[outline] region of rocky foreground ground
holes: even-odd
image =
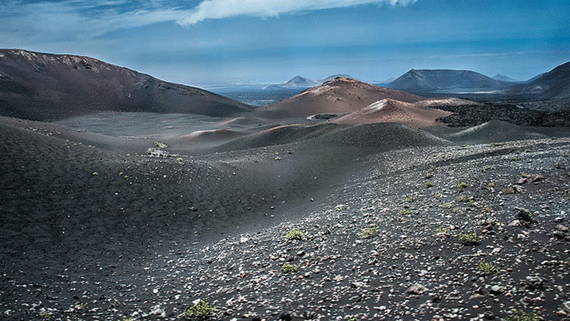
[[[98,267],[98,273],[60,272],[56,277],[29,279],[21,275],[3,274],[1,317],[8,320],[179,320],[191,318],[187,311],[201,299],[216,308],[207,315],[213,320],[534,320],[570,320],[570,146],[570,139],[559,138],[479,145],[412,148],[362,156],[354,161],[358,174],[330,186],[328,195],[306,201],[313,210],[295,215],[274,227],[256,229],[209,243],[180,240],[154,247],[138,259],[121,259]],[[290,211],[302,211],[303,205],[296,204]]]

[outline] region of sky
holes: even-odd
[[[134,0],[79,0],[39,1],[0,0],[0,48],[15,48],[48,53],[83,55],[148,74],[167,81],[206,88],[223,85],[283,83],[297,75],[317,80],[335,74],[347,74],[360,80],[373,83],[399,76],[411,69],[468,69],[490,76],[502,74],[518,80],[527,80],[570,60],[570,1],[564,0],[186,0]]]

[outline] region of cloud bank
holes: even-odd
[[[275,17],[281,14],[294,13],[326,9],[340,8],[368,4],[379,4],[377,5],[389,4],[393,6],[404,6],[415,3],[418,0],[274,0],[270,1],[264,0],[203,0],[195,9],[191,11],[189,16],[177,21],[181,25],[191,25],[209,19],[220,19],[238,16],[255,16],[264,18],[269,17]]]

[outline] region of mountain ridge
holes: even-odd
[[[504,82],[496,80],[476,72],[468,70],[440,69],[412,69],[385,86],[388,88],[419,93],[447,92],[452,93],[467,90],[486,90],[490,91],[507,88],[509,85]]]
[[[219,95],[197,88],[168,82],[122,67],[111,64],[87,56],[49,54],[16,49],[2,49],[0,53],[0,115],[35,120],[51,120],[100,111],[138,111],[172,113],[192,113],[211,116],[221,116],[237,114],[252,110],[252,107]]]

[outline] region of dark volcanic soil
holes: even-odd
[[[570,138],[541,138],[522,141],[462,146],[420,130],[393,123],[331,128],[298,142],[271,146],[262,143],[263,134],[249,141],[263,147],[247,148],[247,140],[241,139],[239,150],[192,156],[155,157],[125,152],[130,147],[121,145],[121,153],[98,147],[97,142],[82,143],[75,133],[66,135],[31,122],[16,123],[4,119],[0,125],[0,200],[1,244],[0,313],[2,320],[182,320],[184,311],[200,297],[217,307],[210,315],[212,320],[488,320],[505,318],[514,309],[535,313],[545,320],[568,320],[570,305],[570,233]],[[296,241],[286,236],[292,230],[302,230],[306,238]],[[290,275],[280,270],[286,262],[299,269]],[[499,137],[503,128],[496,123],[493,129]],[[475,242],[462,241],[462,235],[471,235]],[[362,237],[368,228],[370,238]]]

